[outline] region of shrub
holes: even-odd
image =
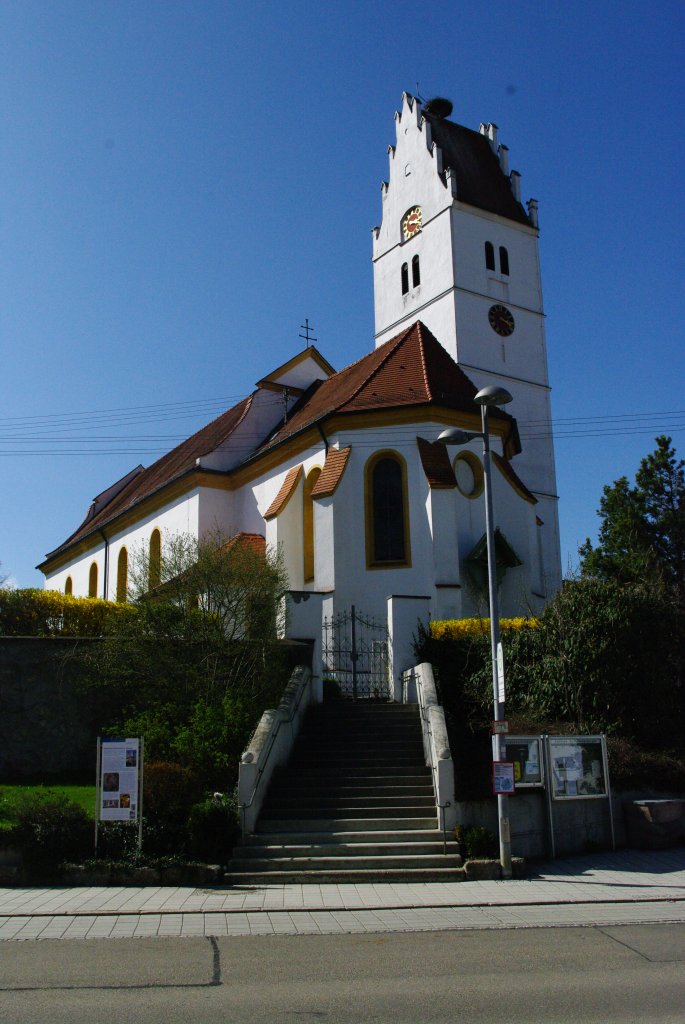
[[[25,867],[31,876],[48,877],[55,874],[62,861],[79,862],[92,855],[94,838],[93,823],[86,812],[77,803],[48,792],[44,795],[30,794],[23,796],[17,805],[16,812],[17,827],[14,833],[21,851]]]
[[[457,825],[454,830],[454,837],[459,846],[461,855],[463,859],[489,857],[499,857],[499,838],[482,826],[467,826]]]
[[[185,852],[187,835],[186,827],[191,808],[202,797],[202,789],[197,778],[191,770],[179,764],[164,762],[146,764],[144,778],[144,834],[143,841],[146,854],[153,855],[181,854]]]
[[[469,618],[457,620],[432,620],[429,627],[430,637],[436,640],[459,640],[476,636],[490,636],[490,618]],[[533,618],[518,617],[507,619],[499,619],[500,633],[539,627],[539,619]]]
[[[187,825],[189,853],[204,862],[224,864],[230,859],[231,852],[239,836],[240,827],[238,806],[233,798],[219,793],[196,804],[191,809]]]

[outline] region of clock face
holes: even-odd
[[[403,239],[406,241],[422,230],[422,215],[420,206],[415,206],[408,211],[403,218],[401,223]]]
[[[491,307],[488,314],[488,318],[490,325],[495,332],[504,337],[510,336],[513,332],[515,328],[515,322],[512,313],[503,305],[498,304]]]

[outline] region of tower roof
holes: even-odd
[[[443,169],[452,168],[456,179],[458,200],[475,207],[527,225],[531,222],[522,205],[514,196],[509,179],[503,172],[487,136],[451,121],[427,115],[427,119],[430,124],[432,141],[442,150]]]

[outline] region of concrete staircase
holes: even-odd
[[[430,769],[425,766],[418,705],[334,701],[310,708],[287,768],[275,774],[253,836],[246,836],[228,867],[227,881],[236,884],[330,882],[463,880],[464,874],[456,842],[448,841],[445,855]]]

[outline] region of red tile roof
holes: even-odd
[[[293,407],[287,420],[252,457],[257,457],[306,429],[335,414],[347,414],[434,405],[476,414],[480,419],[480,408],[473,401],[477,389],[422,322],[417,322],[369,354],[308,391]],[[502,410],[494,409],[490,418],[508,422],[515,450],[520,448],[514,419]]]
[[[311,493],[312,498],[330,497],[335,491],[341,479],[347,464],[351,450],[350,446],[343,449],[329,448],[323,469]]]
[[[298,465],[290,469],[287,473],[279,491],[269,507],[264,514],[264,519],[269,520],[275,517],[284,509],[295,490],[298,484],[303,471],[302,465]]]
[[[222,546],[223,549],[229,550],[236,546],[246,549],[252,550],[257,554],[264,556],[266,553],[266,544],[265,537],[260,534],[240,532],[227,540]]]
[[[146,469],[139,468],[131,474],[131,480],[118,490],[114,485],[97,498],[95,503],[97,507],[94,514],[92,507],[82,524],[63,544],[46,556],[47,560],[100,528],[122,513],[160,489],[195,468],[197,459],[213,451],[231,435],[248,411],[253,397],[249,396],[221,415],[154,463]],[[105,500],[110,492],[114,492],[109,500]]]
[[[449,456],[446,445],[438,441],[432,443],[421,437],[417,437],[417,443],[424,472],[431,488],[442,489],[457,487],[457,480]]]

